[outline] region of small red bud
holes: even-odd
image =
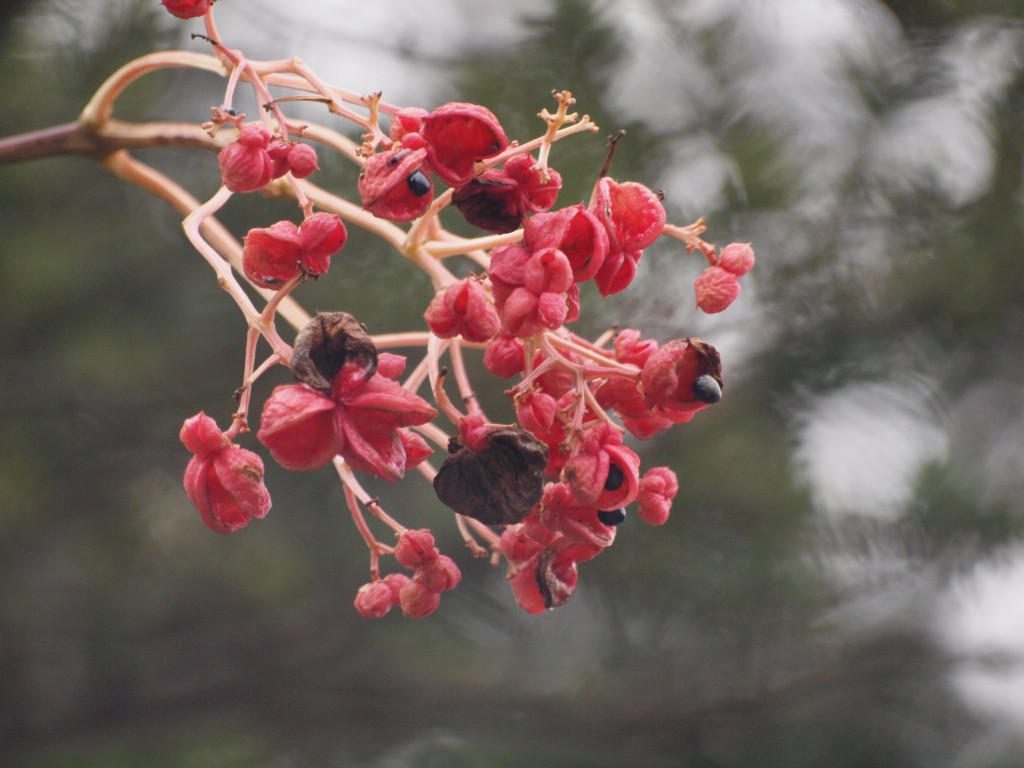
[[[640,481],[637,499],[640,516],[646,523],[657,526],[665,523],[669,517],[672,501],[678,493],[679,487],[677,476],[672,470],[666,467],[654,467],[646,472]]]
[[[471,278],[465,278],[443,289],[434,297],[423,316],[434,334],[441,338],[451,338],[460,335],[468,341],[477,342],[487,341],[496,335],[500,329],[500,319],[487,291],[479,281]]]
[[[525,366],[525,357],[522,342],[510,334],[500,333],[488,344],[483,357],[483,364],[488,371],[499,378],[510,378],[523,371]]]
[[[431,590],[414,578],[401,587],[399,594],[401,607],[404,615],[409,618],[422,618],[434,612],[438,607],[440,600],[440,593]]]
[[[217,157],[221,172],[223,185],[232,192],[243,193],[260,189],[274,178],[274,163],[267,149],[270,139],[270,133],[259,124],[250,124],[243,127],[237,139],[222,149]]]
[[[703,311],[710,314],[722,312],[732,304],[739,295],[741,290],[737,275],[720,266],[708,267],[695,281],[694,284],[697,306]]]
[[[419,568],[432,563],[438,559],[439,554],[435,546],[435,539],[428,529],[406,530],[400,537],[395,547],[394,554],[396,561],[404,567],[411,569]]]
[[[297,179],[306,178],[318,169],[318,161],[315,149],[308,144],[298,143],[291,146],[286,157],[287,170]]]
[[[359,589],[354,600],[355,609],[365,618],[380,618],[388,613],[393,604],[391,590],[384,581],[379,580],[362,585]]]
[[[750,243],[730,243],[720,250],[717,265],[739,277],[745,275],[753,268],[755,261],[755,255]]]

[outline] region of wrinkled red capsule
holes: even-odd
[[[476,104],[452,102],[435,109],[422,118],[422,135],[425,140],[431,169],[448,185],[455,188],[461,188],[470,182],[475,174],[475,163],[499,153],[508,146],[508,140],[495,115],[489,110]]]
[[[273,163],[273,178],[279,178],[290,172],[295,178],[300,179],[306,178],[318,169],[318,161],[315,149],[310,145],[302,143],[292,143],[279,138],[269,144],[268,153]]]
[[[189,498],[196,507],[205,525],[215,532],[227,534],[242,530],[252,519],[263,518],[270,509],[271,501],[263,480],[264,468],[262,460],[257,454],[227,442],[214,420],[201,412],[185,421],[180,432],[182,443],[194,454],[187,466],[184,478],[184,487]]]
[[[410,149],[400,147],[375,154],[366,159],[358,180],[358,189],[364,208],[378,217],[397,222],[411,221],[424,213],[433,201],[433,181],[422,171],[428,154],[426,149]]]
[[[637,499],[640,517],[647,523],[656,526],[664,524],[669,516],[672,502],[679,490],[678,478],[672,470],[666,467],[654,467],[646,472],[640,481]]]
[[[501,322],[490,296],[478,280],[467,278],[456,282],[438,292],[424,313],[424,317],[433,333],[440,338],[453,338],[460,335],[469,342],[485,342],[495,336],[501,328]]]
[[[640,459],[631,449],[622,444],[622,437],[618,430],[604,422],[586,431],[579,451],[567,460],[562,471],[562,479],[572,490],[577,499],[583,504],[592,506],[599,510],[613,510],[630,504],[636,497],[638,487]]]
[[[268,150],[271,134],[260,124],[249,124],[242,127],[240,134],[235,140],[223,148],[218,155],[223,185],[232,192],[243,193],[258,190],[274,179],[275,164]]]
[[[578,283],[593,277],[601,267],[608,253],[609,245],[606,230],[597,217],[585,209],[580,203],[554,212],[537,214],[529,219],[524,230],[524,241],[527,248],[532,251],[553,247],[564,253],[572,268],[574,281]]]
[[[636,273],[638,261],[642,254],[642,250],[652,244],[661,233],[666,221],[666,213],[658,196],[647,187],[636,182],[618,182],[606,176],[598,183],[590,210],[601,220],[605,227],[609,238],[609,253],[595,277],[595,282],[602,295],[607,296],[621,291],[631,283]]]
[[[401,373],[405,363],[399,356],[382,353],[378,355],[371,339],[352,316],[345,313],[322,313],[310,321],[297,338],[292,361],[293,372],[303,384],[278,386],[265,403],[257,436],[282,466],[297,471],[321,468],[339,453],[352,468],[392,481],[402,479],[407,466],[406,446],[408,438],[403,438],[400,429],[424,424],[436,416],[436,411],[421,398],[405,389],[391,378]]]
[[[523,198],[523,207],[528,211],[536,213],[549,210],[555,202],[562,185],[561,175],[553,168],[547,168],[546,173],[536,168],[534,158],[530,155],[518,155],[505,162],[504,169],[508,176],[517,182]]]
[[[713,266],[704,270],[694,283],[694,287],[697,305],[703,312],[711,314],[722,312],[730,306],[739,296],[741,288],[737,275],[720,266]]]
[[[273,289],[280,287],[283,283],[295,276],[302,256],[302,247],[298,232],[298,228],[292,221],[280,221],[266,228],[252,228],[243,239],[243,269],[247,278],[259,287]]]
[[[653,351],[644,364],[641,374],[641,380],[646,402],[650,407],[657,409],[657,415],[666,417],[677,423],[688,421],[693,415],[721,398],[722,379],[720,355],[714,347],[694,337],[670,342]]]

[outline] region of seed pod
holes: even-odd
[[[343,367],[349,366],[355,375],[367,379],[373,375],[377,367],[377,353],[374,343],[358,320],[347,312],[318,313],[303,329],[296,338],[290,366],[294,377],[299,381],[324,393],[330,393],[332,381]]]
[[[486,447],[475,452],[453,438],[449,444],[450,457],[446,458],[433,481],[434,489],[442,503],[459,513],[489,525],[507,525],[519,522],[526,517],[542,496],[544,472],[547,464],[547,446],[527,431],[517,428],[497,427],[489,432]]]
[[[428,153],[424,148],[414,150],[399,148],[375,154],[366,159],[358,180],[358,189],[365,209],[377,217],[396,222],[410,221],[425,213],[433,199],[433,180],[421,170]]]

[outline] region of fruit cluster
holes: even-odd
[[[530,142],[510,142],[496,116],[484,106],[454,101],[430,110],[386,105],[378,94],[359,98],[323,85],[299,60],[261,64],[223,46],[214,26],[211,2],[162,2],[179,18],[202,18],[216,57],[232,74],[225,102],[206,126],[211,137],[234,135],[219,153],[222,188],[184,220],[187,236],[215,269],[249,321],[245,377],[231,426],[223,432],[203,413],[186,420],[180,438],[194,456],[186,472],[185,489],[210,529],[231,534],[270,508],[260,457],[233,442],[247,430],[252,383],[276,364],[289,365],[296,382],[275,388],[262,406],[256,438],[282,467],[305,472],[333,464],[344,484],[347,504],[370,553],[371,581],[359,589],[354,603],[361,616],[380,617],[397,604],[406,616],[425,617],[462,578],[455,561],[438,551],[430,530],[406,528],[361,487],[358,472],[396,483],[414,468],[432,482],[437,498],[456,513],[455,522],[472,553],[507,561],[507,577],[518,603],[531,614],[562,605],[575,591],[579,565],[611,546],[631,504],[650,525],[665,524],[680,483],[669,467],[647,468],[628,443],[686,422],[722,397],[722,366],[716,348],[694,337],[659,343],[632,329],[611,330],[595,340],[584,339],[569,328],[581,316],[581,285],[591,280],[603,297],[631,286],[644,251],[662,236],[676,238],[710,263],[695,285],[697,305],[706,312],[723,311],[739,295],[739,278],[754,266],[751,246],[734,243],[720,250],[701,239],[703,221],[684,227],[668,224],[660,194],[637,182],[616,180],[602,167],[588,202],[557,207],[562,177],[548,162],[553,143],[577,132],[597,130],[587,117],[568,112],[575,102],[568,92],[556,92],[557,112],[541,111],[546,132]],[[304,281],[324,275],[347,240],[347,223],[378,233],[430,278],[435,293],[424,310],[425,330],[373,337],[359,320],[342,310],[302,316],[291,295]],[[229,272],[201,226],[233,196],[272,188],[278,196],[293,196],[304,218],[250,229],[234,267],[268,299],[260,311]],[[363,127],[361,145],[323,128],[290,122],[269,89],[280,84],[328,103],[330,111]],[[475,400],[463,352],[483,349],[483,367],[498,380],[517,379],[506,390],[516,423],[493,423]],[[309,139],[343,152],[360,167],[357,204],[314,185],[318,154]],[[267,110],[259,122],[249,122],[230,107],[233,88],[241,81],[250,83]],[[489,234],[457,238],[440,224],[446,210]],[[291,346],[278,335],[274,321],[286,310],[304,319]],[[379,541],[362,513],[364,509],[393,532],[397,542]],[[407,358],[386,350],[397,347],[424,348],[424,354],[407,374]],[[477,271],[461,277],[444,265],[453,256],[470,260]],[[387,555],[414,574],[381,574],[380,559]],[[254,353],[261,338],[271,346],[272,356],[257,368]],[[453,379],[468,412],[459,411],[445,391]],[[454,437],[435,424],[439,414],[451,421]],[[447,453],[437,466],[431,444]],[[382,114],[391,117],[387,132],[378,126]]]

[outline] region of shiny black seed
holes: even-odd
[[[403,159],[411,154],[413,150],[405,149],[398,152],[387,161],[389,166],[393,167],[399,164]]]
[[[619,509],[607,511],[598,511],[597,516],[600,522],[608,526],[617,526],[624,522],[626,518],[626,511],[624,507]]]
[[[705,374],[700,376],[695,379],[692,385],[692,389],[696,399],[709,404],[713,404],[719,402],[722,396],[721,388],[717,381],[710,375]]]
[[[621,488],[625,478],[620,468],[614,464],[610,464],[607,477],[603,487],[607,491],[615,491]]]
[[[428,177],[421,171],[417,170],[408,176],[406,180],[409,189],[414,196],[420,197],[429,193],[431,188],[430,181]]]

